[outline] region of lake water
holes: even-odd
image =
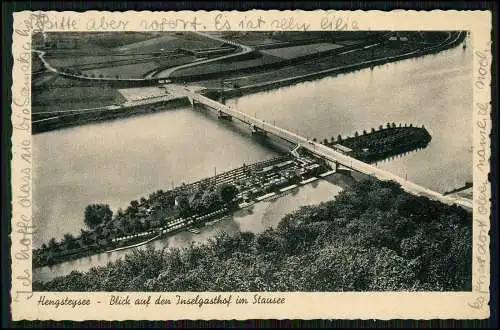
[[[33,215],[38,231],[34,238],[35,248],[53,237],[60,238],[66,233],[78,234],[83,225],[83,211],[86,205],[93,203],[107,203],[115,210],[127,207],[130,201],[147,195],[156,190],[194,181],[235,167],[276,156],[276,151],[252,139],[247,128],[216,120],[200,111],[184,108],[159,113],[34,135],[34,175],[33,190],[34,202]],[[388,64],[382,66],[261,93],[226,101],[242,111],[301,134],[320,139],[354,134],[390,122],[424,125],[433,137],[427,148],[376,165],[417,183],[441,192],[454,188],[472,180],[472,110],[472,56],[470,49],[464,50],[460,47],[439,54]],[[341,188],[325,181],[321,181],[275,201],[259,203],[207,228],[200,234],[180,233],[166,239],[149,243],[155,247],[182,246],[192,240],[200,242],[205,240],[218,230],[230,232],[241,230],[260,231],[268,225],[275,225],[283,215],[301,206],[331,199]],[[103,254],[35,270],[33,278],[43,280],[68,273],[73,269],[84,270],[113,260],[129,252],[120,250],[119,253]]]
[[[353,136],[356,131],[370,130],[390,122],[412,124],[418,126],[425,125],[433,139],[426,148],[389,161],[380,162],[377,166],[416,183],[439,192],[444,192],[463,185],[467,181],[472,181],[472,103],[473,93],[471,84],[472,74],[472,55],[470,49],[464,50],[459,47],[439,54],[387,64],[376,68],[305,83],[268,92],[249,95],[226,102],[242,111],[290,130],[320,140],[338,136]]]

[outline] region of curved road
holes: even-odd
[[[51,66],[44,58],[45,52],[38,50],[33,50],[38,56],[48,71],[70,78],[100,81],[104,80],[109,81],[128,81],[132,82],[149,80],[157,78],[167,78],[174,72],[181,69],[205,64],[253,52],[254,48],[228,40],[215,36],[195,31],[194,33],[220,42],[229,44],[240,48],[242,51],[210,59],[203,60],[182,65],[174,67],[161,71],[153,71],[144,78],[130,78],[126,79],[120,78],[108,78],[88,77],[62,72]],[[384,58],[387,59],[396,59],[400,57],[409,55],[445,45],[447,43],[455,42],[463,32],[457,33],[454,39],[452,33],[449,32],[447,39],[437,45],[414,51],[405,54]],[[325,72],[338,69],[337,67],[319,72]],[[380,61],[382,59],[378,59],[372,62]]]
[[[215,36],[207,34],[200,32],[192,32],[202,36],[208,38],[240,48],[241,50],[240,52],[234,53],[229,54],[214,58],[203,60],[182,65],[174,67],[161,71],[153,72],[146,76],[146,78],[167,78],[175,71],[187,68],[205,64],[245,54],[252,52],[254,48]]]

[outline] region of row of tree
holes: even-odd
[[[167,224],[169,220],[179,217],[186,217],[198,214],[205,214],[217,210],[231,202],[238,191],[234,185],[226,183],[219,185],[210,184],[206,183],[198,186],[197,190],[183,189],[164,192],[160,190],[151,194],[148,199],[141,197],[140,201],[133,200],[125,210],[119,209],[114,217],[108,204],[92,204],[85,207],[84,214],[84,222],[86,229],[82,229],[79,236],[75,237],[67,232],[59,242],[54,238],[50,239],[48,244],[43,244],[39,250],[35,250],[34,257],[34,264],[39,265],[52,262],[55,257],[69,254],[75,250],[85,250],[96,245],[110,245],[113,238],[125,236],[150,230]]]
[[[160,251],[150,249],[140,250],[104,267],[96,267],[84,273],[75,271],[68,275],[43,283],[34,281],[32,290],[41,291],[392,291],[408,290],[431,291],[471,291],[472,229],[472,214],[456,206],[451,206],[408,194],[397,183],[369,180],[354,184],[340,193],[335,200],[315,206],[308,206],[284,217],[276,228],[270,228],[259,234],[244,232],[232,236],[221,232],[204,244]]]

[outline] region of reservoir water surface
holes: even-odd
[[[126,208],[130,201],[145,196],[156,190],[191,182],[249,163],[276,156],[276,150],[251,138],[248,129],[217,120],[199,111],[187,107],[148,115],[71,128],[34,135],[34,147],[33,218],[38,230],[34,237],[34,246],[38,247],[53,237],[59,239],[66,233],[77,235],[83,226],[83,212],[86,205],[93,203],[108,203],[115,212],[119,208]],[[376,165],[421,185],[442,192],[452,189],[472,180],[472,60],[471,50],[459,47],[438,54],[387,64],[382,66],[245,96],[226,101],[240,110],[295,132],[319,139],[349,135],[393,122],[425,126],[433,137],[427,148]],[[155,247],[182,246],[193,240],[201,243],[218,230],[229,232],[244,230],[256,232],[277,224],[282,216],[303,205],[313,204],[332,199],[342,188],[324,181],[319,181],[274,201],[255,204],[251,210],[242,210],[233,216],[206,228],[201,234],[180,233],[166,239],[149,243]],[[45,280],[77,270],[88,270],[91,266],[102,265],[130,252],[126,250],[116,253],[99,255],[34,270],[34,280]]]

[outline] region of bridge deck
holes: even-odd
[[[338,163],[342,165],[358,172],[373,176],[380,180],[392,180],[399,183],[404,190],[415,195],[424,196],[450,205],[456,204],[468,209],[472,209],[472,201],[463,197],[455,196],[446,196],[440,193],[413,183],[391,173],[336,151],[326,146],[308,139],[295,133],[271,124],[259,119],[239,111],[229,106],[225,105],[192,91],[186,87],[170,85],[168,87],[177,89],[179,94],[184,94],[190,99],[205,105],[215,110],[220,111],[246,124],[255,126],[260,130],[276,136],[287,141],[294,143],[306,149],[314,154],[331,162]]]

